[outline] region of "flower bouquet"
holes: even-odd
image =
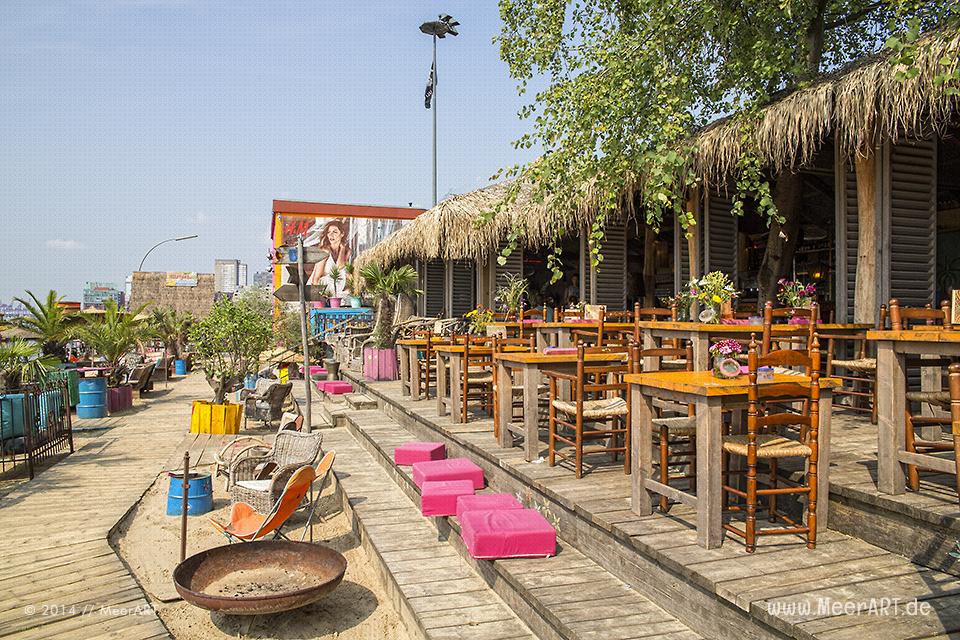
[[[778,282],[779,288],[777,298],[784,306],[800,308],[809,308],[814,301],[816,296],[816,285],[812,283],[805,284],[797,280],[792,280],[780,279]]]
[[[740,363],[736,360],[735,356],[742,353],[742,346],[737,340],[731,339],[725,339],[717,342],[709,348],[713,363],[713,373],[715,377],[722,378],[734,378],[740,375],[741,368]]]
[[[713,271],[696,280],[690,282],[688,287],[690,299],[701,304],[702,308],[698,316],[699,321],[707,323],[719,323],[721,318],[721,306],[729,303],[739,295],[729,277],[721,271]]]

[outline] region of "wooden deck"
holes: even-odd
[[[467,455],[483,466],[494,488],[523,494],[526,500],[540,501],[554,516],[562,534],[584,554],[708,638],[742,638],[746,630],[755,637],[840,638],[869,637],[899,638],[952,637],[960,634],[960,580],[951,575],[920,566],[882,548],[830,530],[821,536],[815,551],[808,551],[800,540],[782,536],[762,539],[756,554],[747,555],[740,540],[727,538],[720,549],[706,550],[697,546],[692,512],[678,504],[668,515],[635,516],[629,509],[630,483],[621,468],[599,467],[578,481],[568,468],[524,461],[522,449],[497,447],[490,420],[477,420],[460,426],[436,415],[436,401],[414,402],[400,395],[399,383],[367,383],[367,394],[379,398],[387,412],[419,439],[445,439],[450,455]],[[832,607],[871,607],[880,597],[924,604],[915,615],[892,615],[847,614]],[[865,430],[843,455],[837,454],[833,463],[840,468],[835,477],[842,480],[848,461],[868,458],[869,433]],[[845,429],[837,427],[833,441],[844,442]]]
[[[102,421],[79,421],[79,427],[103,426],[107,429],[87,440],[83,447],[0,499],[0,520],[3,524],[4,563],[0,567],[0,636],[19,639],[74,638],[126,638],[144,640],[170,636],[149,604],[143,592],[108,542],[109,533],[156,479],[189,425],[190,399],[207,395],[206,384],[199,375],[173,382],[169,391],[141,401],[132,412]]]

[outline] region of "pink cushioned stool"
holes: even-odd
[[[484,477],[483,470],[469,459],[463,458],[454,458],[443,460],[439,460],[415,463],[412,468],[414,483],[422,489],[424,482],[431,481],[456,480],[468,479],[472,481],[475,489],[482,489],[484,485]]]
[[[324,388],[325,393],[332,395],[339,395],[353,392],[353,387],[351,383],[338,380],[332,381],[325,381]]]
[[[473,484],[470,480],[435,481],[429,481],[424,483],[421,489],[421,513],[425,516],[447,516],[456,514],[457,498],[467,495],[472,495],[474,491]]]
[[[471,511],[464,513],[460,521],[462,538],[471,556],[476,559],[489,559],[527,557],[546,557],[554,555],[556,551],[556,534],[553,528],[538,511],[531,509],[513,510]]]
[[[408,466],[420,462],[438,460],[443,460],[446,456],[444,443],[435,442],[409,442],[394,448],[394,464]]]
[[[462,496],[457,500],[456,511],[457,518],[461,518],[464,513],[471,511],[505,510],[510,509],[523,509],[523,505],[511,494],[507,493],[491,493],[487,494],[479,494],[466,496]]]

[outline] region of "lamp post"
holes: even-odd
[[[142,271],[143,264],[151,252],[160,246],[166,243],[173,242],[177,242],[196,238],[199,236],[195,234],[193,235],[171,238],[162,241],[156,244],[148,250],[142,259],[138,268],[138,271]]]
[[[437,74],[437,38],[441,39],[448,35],[457,36],[458,32],[456,28],[461,24],[449,15],[440,15],[438,20],[425,22],[419,26],[421,32],[432,37],[433,43],[433,63],[431,69],[431,78],[428,87],[427,108],[431,108],[429,100],[432,96],[433,124],[433,206],[437,204],[438,199],[437,192],[437,119],[436,96]],[[432,93],[429,92],[432,87]]]

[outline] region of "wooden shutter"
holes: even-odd
[[[433,260],[426,263],[424,273],[424,314],[429,317],[438,317],[442,315],[444,309],[445,273],[445,266],[443,260]]]
[[[472,261],[462,260],[464,261],[452,261],[451,266],[451,278],[452,282],[451,301],[451,315],[455,317],[464,315],[475,307],[476,301],[476,280],[474,264]]]
[[[604,231],[605,237],[601,250],[603,259],[594,275],[596,279],[596,304],[606,305],[611,310],[621,310],[626,308],[626,223],[607,224]]]
[[[501,265],[497,259],[506,243],[502,242],[498,248],[497,254],[493,257],[494,263],[495,282],[494,285],[495,290],[505,284],[507,275],[518,275],[523,276],[523,252],[521,247],[517,247],[507,258],[505,264]]]
[[[737,267],[738,249],[738,218],[732,214],[732,201],[727,197],[712,189],[705,200],[702,231],[703,249],[701,254],[703,272],[720,271],[726,274],[736,283],[738,271]]]
[[[889,298],[897,298],[903,306],[921,306],[935,302],[936,206],[936,142],[918,140],[889,145],[889,192],[887,224],[885,238],[889,244],[886,254],[889,258]]]
[[[854,314],[856,270],[859,235],[856,171],[852,163],[845,161],[837,166],[836,187],[836,262],[837,268],[835,281],[836,305],[836,320],[840,322],[852,322]]]

